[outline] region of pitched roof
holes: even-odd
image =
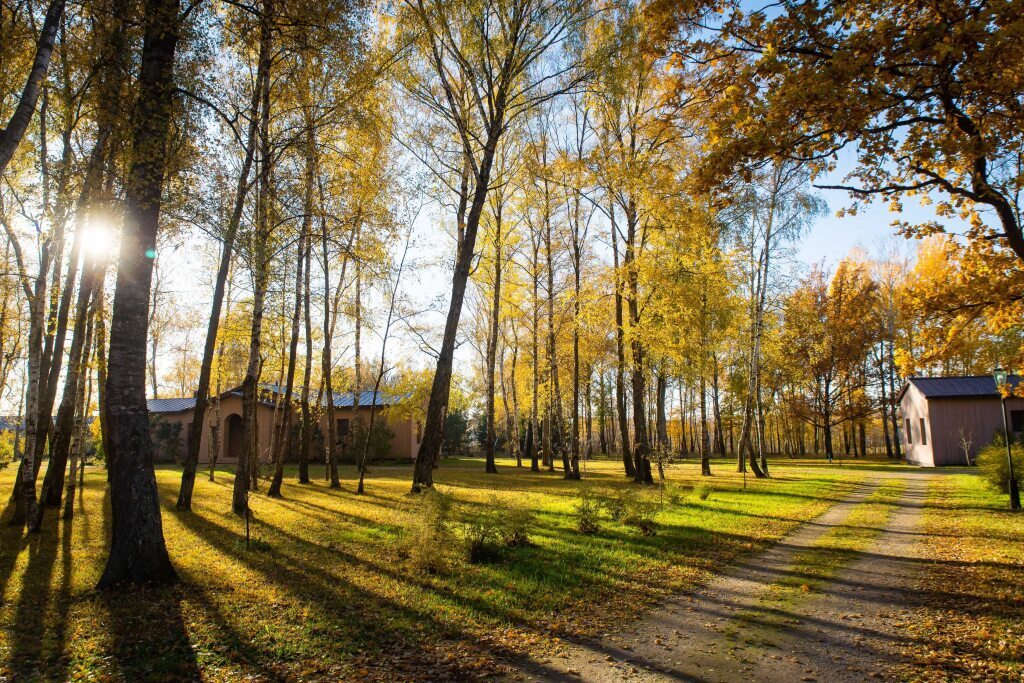
[[[398,395],[381,392],[375,394],[372,390],[359,392],[359,403],[360,407],[368,407],[372,404],[378,407],[394,405],[405,399],[409,395]],[[354,407],[355,403],[355,392],[334,393],[334,406],[339,408]]]
[[[392,394],[381,390],[375,395],[372,390],[365,390],[358,393],[360,408],[373,406],[378,407],[385,407],[397,404],[407,398],[410,394]],[[356,392],[335,392],[333,396],[334,408],[352,408],[355,404]],[[263,383],[260,388],[273,393],[283,394],[286,388],[274,383]],[[292,395],[298,395],[302,387],[295,387]]]
[[[22,417],[8,415],[6,416],[0,416],[0,431],[19,430],[24,429],[24,421]]]
[[[915,386],[927,399],[956,398],[999,398],[994,378],[990,374],[980,376],[936,377],[910,377],[896,399],[900,399],[911,385]],[[1021,379],[1019,375],[1010,375],[1007,382],[1015,387]]]
[[[150,413],[174,413],[183,412],[189,410],[194,410],[196,402],[194,397],[183,398],[147,399],[147,408]]]

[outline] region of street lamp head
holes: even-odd
[[[996,367],[993,371],[993,376],[997,387],[1004,385],[1007,383],[1008,374],[1007,371],[1000,367]]]

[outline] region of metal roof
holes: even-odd
[[[376,394],[371,390],[365,390],[358,393],[360,407],[369,407],[373,405],[377,407],[385,407],[397,404],[408,397],[408,394],[392,394],[382,391]],[[356,392],[335,392],[333,396],[334,408],[352,408],[355,404]],[[261,384],[261,389],[274,393],[284,394],[285,387],[272,383]],[[298,396],[301,392],[301,387],[297,386],[293,390],[293,396]]]
[[[381,392],[375,395],[373,390],[359,392],[359,405],[362,407],[368,407],[372,404],[378,407],[390,406],[398,403],[406,397],[405,395],[393,395]],[[339,408],[354,407],[355,403],[355,392],[334,393],[334,406]]]
[[[909,377],[898,398],[902,397],[911,384],[916,388],[928,399],[955,398],[999,398],[994,378],[990,375],[980,376],[936,377]],[[1016,375],[1010,375],[1007,382],[1015,387],[1021,379]]]
[[[179,398],[153,399],[146,400],[149,413],[176,413],[194,410],[196,402],[195,397]],[[407,398],[407,394],[390,394],[382,391],[375,396],[372,390],[359,392],[359,407],[370,407],[372,403],[377,407],[387,407],[398,403]],[[350,392],[334,393],[334,407],[339,408],[352,408],[355,404],[355,392]],[[261,389],[268,392],[283,394],[285,388],[272,383],[260,384]],[[227,391],[222,396],[234,395],[241,396],[240,388]],[[293,391],[296,397],[301,390],[300,386]],[[268,401],[261,401],[266,404],[273,405]]]
[[[24,428],[24,419],[19,416],[0,416],[0,431],[19,430],[19,431]]]
[[[189,410],[194,410],[196,402],[194,397],[186,398],[147,399],[147,409],[151,413],[174,413],[183,412]]]

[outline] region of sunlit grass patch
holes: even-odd
[[[446,461],[436,473],[437,488],[453,500],[451,544],[462,544],[461,526],[500,505],[529,512],[528,542],[503,544],[483,562],[468,563],[460,547],[451,546],[448,571],[428,571],[410,559],[402,544],[421,514],[422,498],[410,495],[410,467],[374,467],[364,496],[354,495],[355,469],[344,469],[342,491],[329,490],[319,468],[312,468],[313,484],[299,486],[289,471],[283,500],[267,499],[262,490],[252,495],[251,543],[246,551],[243,521],[230,513],[231,472],[219,471],[215,482],[197,480],[192,514],[173,508],[181,471],[162,467],[156,473],[162,498],[164,533],[182,584],[171,589],[144,588],[101,595],[92,591],[105,559],[109,520],[104,471],[90,468],[73,522],[64,525],[49,514],[45,533],[28,538],[0,527],[0,677],[54,679],[174,680],[199,676],[207,680],[231,680],[260,675],[284,678],[466,678],[492,667],[495,651],[533,652],[569,635],[592,635],[632,617],[671,592],[692,587],[740,555],[755,552],[850,493],[864,475],[853,468],[829,468],[807,463],[773,463],[773,480],[748,479],[746,489],[732,462],[714,463],[713,493],[705,500],[689,494],[702,479],[693,461],[668,468],[668,492],[636,486],[621,475],[621,462],[589,461],[584,482],[564,481],[559,473],[531,473],[500,459],[500,475],[485,475],[481,460]],[[602,500],[627,492],[655,506],[655,536],[603,514],[595,533],[580,533],[575,508],[580,490]],[[0,472],[0,490],[9,490],[14,471]]]
[[[940,477],[931,484],[924,512],[924,528],[929,562],[917,588],[921,605],[903,625],[916,640],[903,654],[915,665],[899,671],[907,680],[1024,680],[1024,515],[1008,511],[1006,494],[995,491],[981,478],[970,473]]]

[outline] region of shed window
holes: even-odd
[[[1024,410],[1010,410],[1010,418],[1012,431],[1017,432],[1024,432]]]
[[[911,422],[910,418],[905,418],[905,443],[909,445],[913,443],[912,435]]]
[[[924,418],[920,418],[921,440],[921,445],[926,445],[928,444],[926,427],[926,423]]]

